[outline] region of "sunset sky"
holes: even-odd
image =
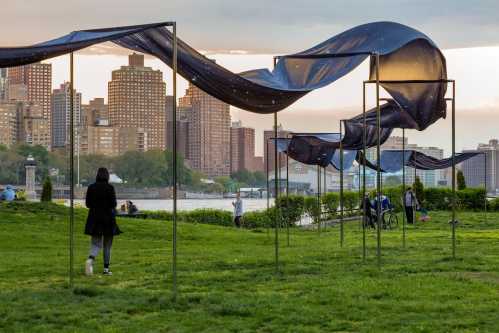
[[[413,1],[407,0],[387,1],[274,1],[256,0],[243,2],[226,0],[204,1],[184,1],[136,0],[104,1],[88,0],[84,2],[23,0],[4,3],[1,24],[0,46],[25,45],[49,39],[78,29],[136,24],[170,20],[177,20],[179,37],[194,47],[204,52],[220,64],[235,72],[251,69],[272,66],[272,55],[301,51],[358,24],[382,20],[389,20],[409,25],[427,34],[442,48],[447,59],[449,77],[457,80],[457,149],[476,147],[477,143],[499,136],[499,1]],[[367,79],[367,65],[363,64],[352,73],[331,85],[312,93],[278,115],[285,128],[300,131],[337,131],[339,119],[347,118],[359,113],[362,99],[362,80]],[[106,97],[111,71],[126,63],[127,50],[104,44],[78,52],[76,58],[76,88],[82,92],[84,101],[96,97]],[[445,148],[449,154],[450,142],[450,118],[438,122],[424,132],[408,131],[409,141],[423,145],[435,145]],[[232,113],[234,120],[241,119],[244,124],[257,129],[257,153],[262,153],[261,130],[271,127],[272,118],[234,109]],[[50,60],[54,66],[54,87],[68,78],[67,56]],[[167,91],[171,93],[171,71],[157,59],[149,58],[145,64],[163,71],[167,85]],[[187,83],[182,79],[178,92],[182,96]]]

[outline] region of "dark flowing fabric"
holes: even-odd
[[[446,78],[445,58],[431,39],[415,29],[393,22],[376,22],[354,27],[308,50],[281,58],[272,72],[266,69],[259,69],[236,74],[229,71],[201,54],[178,38],[178,73],[187,80],[214,97],[239,108],[258,113],[270,113],[282,110],[312,90],[326,86],[349,73],[374,52],[380,55],[380,80],[433,80]],[[169,66],[172,66],[173,37],[166,23],[76,31],[62,37],[28,47],[0,48],[0,67],[9,67],[28,64],[82,49],[97,43],[111,41],[126,48],[156,56]],[[400,106],[407,119],[403,126],[422,130],[441,117],[445,117],[445,102],[443,98],[446,85],[442,83],[436,84],[418,83],[413,86],[403,83],[383,83],[383,87],[390,93]],[[372,65],[370,77],[373,78],[374,71]]]
[[[353,165],[353,163],[356,159],[357,155],[357,151],[351,150],[343,150],[343,170],[347,170],[351,168]],[[337,170],[340,171],[341,169],[341,150],[337,149],[333,155],[333,159],[332,157],[330,164]]]
[[[452,157],[441,159],[435,158],[414,150],[405,150],[405,158],[404,155],[404,151],[400,150],[385,150],[381,152],[380,159],[380,167],[382,172],[393,173],[402,170],[403,165],[421,170],[437,170],[452,167]],[[456,165],[483,153],[479,152],[469,152],[467,153],[456,153],[455,158],[455,165]],[[366,166],[376,171],[376,163],[369,161],[366,162]]]

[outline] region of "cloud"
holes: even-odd
[[[381,0],[377,1],[317,0],[304,1],[300,0],[256,0],[248,1],[218,0],[207,1],[183,0],[170,1],[158,0],[106,0],[66,1],[60,0],[42,1],[28,0],[24,1],[9,1],[2,5],[2,19],[0,23],[1,30],[12,32],[0,36],[0,45],[24,45],[52,38],[74,30],[89,28],[136,24],[169,20],[177,20],[179,36],[194,47],[212,53],[230,50],[242,50],[255,53],[286,53],[302,50],[356,25],[372,21],[389,20],[410,25],[428,34],[443,48],[450,48],[492,45],[499,45],[499,1],[481,0],[477,1],[435,0]]]

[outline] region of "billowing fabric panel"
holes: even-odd
[[[353,165],[353,163],[356,159],[357,155],[357,151],[351,150],[343,150],[343,169],[344,171],[350,169]],[[330,164],[337,170],[340,171],[341,169],[341,153],[340,149],[337,149],[334,153]]]
[[[376,53],[380,55],[380,79],[385,80],[403,79],[419,80],[446,79],[445,59],[431,39],[415,29],[393,22],[377,22],[359,26],[344,32],[306,51],[280,58],[272,72],[266,69],[261,69],[235,74],[222,67],[199,53],[178,38],[178,73],[198,87],[213,96],[234,106],[256,113],[270,113],[282,110],[312,90],[326,86],[352,71],[370,55]],[[164,23],[146,25],[76,31],[62,37],[28,47],[0,48],[0,67],[8,67],[28,64],[74,51],[102,42],[110,41],[127,48],[156,56],[168,65],[172,66],[173,36]],[[445,104],[442,97],[446,86],[418,83],[418,87],[408,87],[405,83],[382,84],[401,107],[401,112],[407,113],[408,121],[402,125],[422,130],[439,118],[445,116]]]

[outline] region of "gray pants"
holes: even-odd
[[[91,244],[90,249],[89,258],[95,259],[99,253],[99,251],[103,248],[104,265],[105,269],[109,267],[111,255],[111,251],[113,236],[104,236],[91,236]]]

